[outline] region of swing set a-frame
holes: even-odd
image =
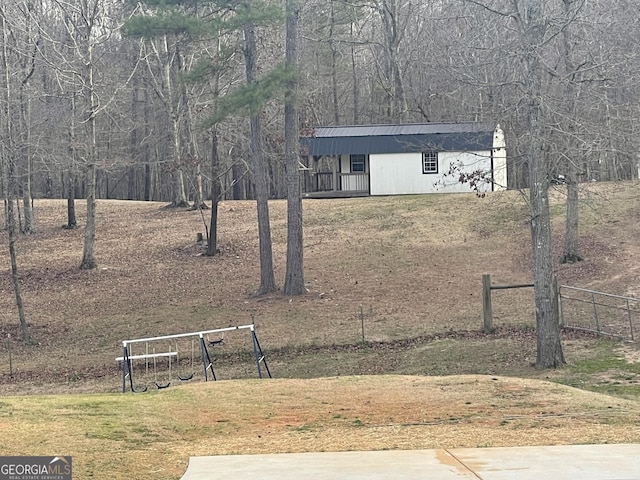
[[[179,356],[177,339],[191,339],[191,363],[193,368],[194,356],[194,345],[197,338],[199,344],[202,367],[205,381],[208,381],[210,376],[215,382],[217,379],[208,348],[223,344],[225,332],[241,330],[249,330],[251,335],[253,351],[257,370],[258,378],[263,378],[263,367],[267,377],[272,378],[267,362],[256,335],[254,324],[170,335],[126,340],[122,342],[122,356],[116,358],[116,362],[121,362],[122,372],[122,392],[126,393],[128,380],[130,391],[138,393],[147,390],[146,386],[135,386],[133,375],[134,371],[132,361],[143,360],[147,363],[147,370],[149,360],[153,360],[153,372],[156,388],[161,389],[170,387],[173,358],[177,360],[179,370]],[[164,361],[165,359],[168,363],[169,380],[165,383],[159,383],[157,373],[157,361]],[[175,350],[170,348],[167,352],[156,353],[155,346],[149,354],[149,343],[168,341],[170,345],[172,340],[175,341]],[[132,345],[142,344],[146,346],[145,353],[132,355]],[[178,373],[178,378],[183,381],[193,379],[193,371],[191,374],[185,375]],[[223,337],[215,340],[209,340],[209,335],[222,333]]]

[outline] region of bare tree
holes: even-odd
[[[562,35],[560,51],[562,60],[560,67],[565,88],[566,114],[568,153],[566,157],[566,169],[565,178],[567,189],[565,232],[563,253],[561,259],[561,263],[571,263],[583,260],[578,249],[579,204],[578,179],[578,159],[574,157],[580,153],[577,145],[575,120],[577,116],[577,93],[576,77],[578,73],[578,68],[572,57],[574,43],[572,39],[572,19],[577,13],[573,10],[574,0],[562,0],[565,26],[562,30]]]
[[[67,185],[66,186],[67,210],[67,223],[65,226],[66,229],[73,229],[77,228],[77,222],[75,209],[76,181],[75,167],[79,162],[78,158],[77,131],[76,119],[77,117],[76,97],[75,92],[71,96],[70,102],[71,104],[71,113],[69,117],[68,151],[69,157],[69,165],[66,172]]]
[[[181,54],[176,40],[170,41],[169,34],[164,34],[156,39],[147,39],[146,44],[153,53],[156,61],[160,64],[161,72],[160,79],[155,75],[154,70],[150,62],[150,56],[146,56],[147,69],[153,82],[156,95],[161,99],[169,116],[172,159],[172,173],[174,178],[172,207],[180,208],[189,206],[184,185],[184,174],[182,164],[184,157],[184,148],[181,131],[181,125],[183,121],[184,103],[184,98],[178,90],[176,77],[179,68],[182,63]]]
[[[131,75],[125,80],[110,76],[105,62],[105,53],[109,47],[117,47],[118,40],[114,40],[114,32],[118,30],[122,5],[118,1],[92,0],[81,0],[74,2],[55,0],[53,6],[52,22],[56,29],[48,25],[41,25],[41,32],[45,32],[47,64],[56,77],[56,85],[71,102],[70,115],[77,114],[70,122],[70,144],[71,161],[76,156],[83,168],[84,182],[82,186],[87,203],[81,269],[94,269],[97,265],[94,250],[96,234],[95,221],[98,173],[105,177],[103,170],[105,163],[100,154],[104,152],[112,156],[108,127],[114,123],[103,112],[114,112],[113,105],[119,91],[127,85]],[[71,164],[71,173],[68,177],[68,189],[72,188],[75,166]],[[110,193],[107,184],[106,197]],[[104,119],[99,126],[99,117]]]
[[[39,33],[37,27],[33,25],[33,17],[37,14],[38,6],[27,3],[23,3],[20,9],[23,13],[24,23],[23,34],[26,38],[26,51],[20,57],[21,76],[19,84],[19,91],[18,98],[20,114],[20,163],[22,167],[19,184],[22,191],[22,196],[24,223],[21,229],[22,233],[29,234],[35,233],[35,227],[32,206],[31,178],[32,174],[32,125],[31,110],[32,100],[29,89],[30,81],[36,70],[36,58],[38,54]]]
[[[286,67],[296,73],[287,80],[285,96],[284,116],[285,140],[285,157],[287,177],[287,257],[284,290],[285,295],[296,295],[305,293],[303,261],[303,245],[302,204],[300,187],[299,164],[299,131],[296,105],[298,66],[298,23],[300,11],[300,7],[297,0],[286,0]]]
[[[82,0],[81,5],[80,17],[84,20],[76,26],[79,36],[80,55],[84,64],[84,69],[82,73],[83,87],[82,92],[84,103],[84,109],[83,120],[85,124],[87,141],[86,176],[87,187],[86,200],[86,221],[81,269],[93,269],[98,266],[94,255],[95,235],[96,189],[96,165],[98,161],[98,156],[96,122],[97,109],[99,105],[99,100],[96,93],[95,78],[94,48],[93,37],[97,19],[96,12],[98,6],[95,0]]]
[[[257,208],[259,242],[260,264],[260,286],[257,292],[260,295],[272,292],[277,289],[273,267],[273,259],[268,201],[269,197],[268,183],[267,161],[263,144],[262,131],[262,124],[260,116],[260,105],[250,105],[251,164],[254,182]],[[243,27],[245,46],[244,50],[246,77],[247,86],[255,85],[258,79],[257,54],[255,27],[254,22],[246,21]]]
[[[23,342],[28,342],[30,338],[26,317],[24,311],[19,279],[16,248],[15,247],[17,233],[14,206],[16,183],[16,161],[17,149],[15,136],[13,128],[14,113],[12,107],[12,95],[10,74],[11,70],[9,59],[9,29],[6,16],[6,10],[0,5],[0,23],[2,27],[2,65],[4,72],[4,99],[5,107],[3,112],[4,120],[2,135],[3,139],[1,148],[3,169],[3,183],[5,187],[5,195],[6,215],[9,245],[8,243],[11,266],[11,276],[18,313]]]
[[[218,253],[217,241],[218,221],[218,207],[222,191],[220,177],[219,141],[218,137],[217,126],[213,126],[211,133],[211,204],[212,202],[206,254],[208,256],[212,256]]]
[[[551,239],[551,228],[549,208],[549,176],[548,151],[545,145],[545,124],[543,98],[543,79],[545,72],[542,61],[544,44],[547,40],[546,20],[543,11],[543,3],[538,0],[523,0],[521,10],[518,3],[514,0],[513,4],[515,17],[521,37],[523,101],[528,138],[525,157],[529,167],[529,197],[532,249],[537,341],[537,351],[536,366],[540,368],[555,368],[565,363],[560,337],[558,312],[552,262]]]
[[[520,152],[528,171],[530,228],[531,232],[532,266],[536,320],[537,348],[536,366],[540,368],[555,368],[564,364],[564,355],[562,350],[552,256],[551,225],[549,202],[550,175],[552,170],[549,140],[552,129],[550,112],[556,108],[548,93],[550,80],[549,63],[557,55],[549,49],[550,42],[559,35],[558,24],[549,18],[550,1],[528,0],[488,1],[464,0],[477,8],[471,11],[493,18],[498,33],[504,36],[496,41],[509,45],[512,58],[517,59],[519,63],[511,66],[509,82],[502,82],[503,88],[510,89],[513,84],[519,88],[511,93],[517,94],[518,109],[513,112],[511,125],[518,128],[512,138],[517,138],[516,150]],[[487,78],[488,82],[500,85],[496,74]],[[478,38],[478,43],[482,45],[495,39]],[[494,115],[507,115],[507,111],[496,111]],[[506,61],[503,57],[495,61]]]
[[[96,70],[94,54],[96,39],[99,34],[100,8],[97,0],[82,0],[77,4],[73,5],[69,3],[56,0],[63,13],[63,21],[69,37],[73,43],[74,47],[73,51],[79,61],[75,76],[80,85],[79,95],[82,100],[82,106],[81,121],[85,129],[85,143],[84,158],[86,182],[86,220],[82,259],[80,265],[80,269],[93,269],[98,267],[94,253],[95,237],[96,180],[96,166],[98,159],[96,116],[100,103],[97,95],[95,80]]]
[[[400,123],[406,122],[408,110],[404,86],[403,75],[400,68],[400,47],[406,32],[408,23],[412,17],[413,3],[396,0],[374,0],[371,5],[378,13],[382,26],[383,40],[380,44],[384,54],[379,60],[379,69],[381,73],[382,82],[387,98],[387,120]]]
[[[38,6],[26,1],[19,1],[15,0],[6,5],[3,11],[5,27],[8,32],[7,39],[7,57],[6,61],[10,73],[9,80],[12,93],[10,100],[14,116],[11,120],[15,142],[14,147],[14,178],[18,190],[17,194],[22,197],[22,208],[19,228],[22,233],[30,234],[35,232],[35,227],[32,208],[31,179],[32,173],[32,158],[33,152],[31,107],[36,93],[31,87],[31,81],[36,69],[40,37],[36,23]]]

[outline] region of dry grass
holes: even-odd
[[[96,394],[87,396],[6,397],[0,404],[1,451],[5,454],[43,454],[61,453],[74,455],[74,472],[78,478],[125,479],[131,478],[176,479],[185,471],[189,456],[223,454],[506,446],[622,442],[637,442],[640,438],[640,407],[638,403],[533,380],[479,376],[432,377],[394,376],[361,376],[304,380],[228,381],[193,384],[145,395]]]
[[[19,351],[17,369],[32,370],[35,363],[57,377],[60,370],[89,365],[110,365],[122,339],[165,334],[256,322],[262,343],[269,348],[306,344],[352,343],[360,334],[357,318],[360,304],[369,318],[368,340],[405,338],[451,329],[476,328],[479,323],[479,277],[485,271],[495,272],[498,282],[527,279],[527,269],[513,271],[514,260],[526,254],[514,240],[527,230],[521,219],[507,221],[502,232],[494,231],[502,222],[502,209],[520,208],[512,194],[479,201],[471,195],[452,196],[305,201],[306,229],[305,273],[309,294],[291,299],[277,295],[254,297],[258,276],[255,206],[252,202],[224,202],[220,214],[222,255],[211,259],[200,255],[202,249],[194,244],[196,232],[204,230],[200,213],[166,210],[154,203],[99,201],[96,253],[100,268],[87,272],[76,269],[81,255],[83,231],[61,231],[65,213],[63,201],[36,201],[39,233],[19,242],[19,260],[29,324],[40,348]],[[282,278],[285,250],[285,202],[277,201],[271,204],[277,278]],[[17,328],[9,279],[6,275],[0,285],[3,291],[0,329],[16,338]],[[516,323],[530,320],[528,300],[513,303],[503,314],[498,301],[497,316],[514,314]]]
[[[72,454],[81,478],[178,478],[185,469],[188,456],[215,453],[483,446],[640,441],[638,401],[609,397],[536,380],[547,378],[581,386],[586,379],[571,370],[549,373],[532,370],[536,342],[530,330],[533,315],[531,291],[496,292],[493,303],[498,334],[487,338],[476,333],[481,324],[480,275],[490,272],[495,283],[529,283],[530,247],[525,205],[517,192],[506,192],[479,199],[470,194],[305,201],[305,275],[309,294],[294,298],[252,295],[258,285],[258,247],[254,202],[223,202],[220,208],[220,256],[206,258],[195,236],[205,228],[199,212],[168,210],[158,203],[99,201],[96,252],[99,269],[80,272],[83,230],[62,230],[66,213],[63,200],[36,200],[37,235],[20,238],[18,260],[27,315],[35,345],[21,345],[8,271],[0,279],[0,340],[10,336],[14,376],[10,379],[6,344],[0,345],[0,386],[2,394],[22,395],[0,399],[0,450],[6,454]],[[246,324],[254,321],[276,380],[196,383],[140,395],[112,394],[121,387],[115,360],[124,339]],[[581,243],[587,259],[579,264],[556,266],[561,283],[594,288],[621,295],[637,295],[640,290],[640,209],[637,183],[585,185]],[[221,379],[255,377],[248,355],[248,337],[229,335],[219,364]],[[284,278],[286,203],[270,202],[277,279]],[[613,347],[590,338],[565,338],[566,355],[571,366]],[[563,197],[559,192],[552,200],[554,232],[562,232]],[[32,396],[44,393],[71,393],[92,395]],[[367,345],[359,345],[363,319]],[[562,235],[553,237],[558,257]],[[79,223],[83,222],[83,204],[78,201]],[[391,372],[419,376],[388,376]],[[623,360],[606,364],[619,368]],[[0,256],[9,265],[5,250]]]
[[[481,324],[481,274],[490,273],[495,284],[530,282],[530,254],[526,207],[518,192],[499,192],[481,200],[469,195],[436,195],[305,201],[305,277],[309,294],[289,299],[278,294],[254,297],[258,284],[257,233],[254,202],[223,202],[220,208],[220,256],[202,257],[202,247],[195,244],[196,233],[204,231],[204,218],[199,212],[165,209],[156,202],[98,201],[96,255],[100,267],[93,271],[79,271],[84,231],[61,229],[67,212],[63,200],[37,200],[35,206],[38,234],[21,238],[18,244],[22,289],[30,329],[37,345],[26,347],[20,345],[14,300],[8,271],[0,279],[0,339],[11,335],[15,376],[11,391],[50,385],[93,390],[118,389],[113,359],[124,339],[256,323],[262,345],[268,350],[355,343],[362,339],[361,325],[364,320],[366,341],[390,341],[427,336],[449,331],[477,330]],[[584,186],[581,239],[587,261],[557,267],[561,283],[627,295],[638,291],[640,216],[637,182]],[[533,312],[531,290],[496,292],[493,303],[496,326],[533,325]],[[286,202],[273,201],[271,207],[276,277],[282,280],[284,272],[286,228]],[[562,232],[563,196],[558,192],[552,203],[555,232]],[[5,344],[0,354],[0,382],[9,384]],[[83,202],[77,201],[79,224],[83,221]],[[238,348],[246,346],[245,339],[236,339]],[[559,250],[561,233],[553,240]],[[5,249],[0,254],[8,266]]]

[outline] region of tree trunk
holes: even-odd
[[[268,178],[266,160],[264,153],[261,125],[260,112],[256,111],[256,106],[251,106],[250,123],[251,147],[251,157],[257,207],[260,263],[260,286],[256,294],[261,295],[277,290],[273,267],[269,212],[268,201],[269,196],[268,189]],[[244,25],[245,46],[244,50],[247,84],[252,85],[257,81],[257,53],[254,26],[251,22]]]
[[[210,222],[209,232],[206,255],[209,256],[213,256],[218,253],[217,242],[218,210],[218,205],[221,193],[221,188],[219,166],[218,137],[216,128],[214,126],[211,137],[212,144],[211,153],[211,196],[212,202]]]
[[[32,204],[31,189],[31,183],[29,179],[25,179],[23,185],[22,198],[24,218],[24,224],[22,229],[22,233],[27,234],[32,234],[36,232],[34,221]]]
[[[151,201],[151,170],[150,159],[147,160],[144,166],[144,201]]]
[[[68,229],[73,229],[77,228],[77,222],[75,212],[76,184],[76,178],[73,172],[76,165],[77,157],[76,147],[77,143],[76,132],[76,104],[75,93],[71,99],[71,107],[69,133],[69,145],[68,149],[69,155],[69,161],[70,165],[67,174],[67,187],[66,191],[67,205],[67,225],[64,227]]]
[[[286,0],[286,65],[288,69],[295,71],[295,75],[287,82],[285,93],[284,118],[285,153],[287,196],[287,254],[284,290],[284,295],[298,295],[305,292],[303,261],[303,218],[299,171],[299,131],[296,105],[298,65],[297,50],[299,6],[296,0]]]
[[[181,168],[174,172],[174,179],[173,200],[171,206],[175,208],[185,208],[189,207],[189,202],[188,204],[186,193],[184,181],[184,174]]]
[[[385,77],[384,81],[386,85],[388,102],[387,109],[388,120],[395,123],[405,121],[407,113],[407,104],[399,64],[399,48],[406,24],[400,17],[402,13],[401,10],[404,3],[397,0],[383,0],[377,5],[383,26],[384,38],[384,47],[386,56],[385,61]],[[411,3],[404,5],[410,8]]]
[[[579,208],[579,197],[577,175],[577,168],[574,160],[569,158],[566,175],[567,193],[566,209],[565,232],[563,254],[561,258],[561,263],[574,263],[583,260],[579,253],[578,246],[578,236],[579,218],[578,214]]]
[[[359,124],[360,120],[359,93],[359,81],[357,67],[357,57],[355,49],[354,32],[354,25],[352,21],[350,28],[350,34],[352,39],[350,52],[351,56],[351,73],[353,85],[352,86],[353,110],[353,115],[352,117],[354,126],[355,125]]]
[[[174,182],[173,189],[173,200],[170,207],[177,208],[185,208],[189,207],[184,186],[184,177],[183,172],[181,168],[180,168],[173,172],[173,178]]]
[[[80,269],[93,269],[97,267],[97,263],[94,255],[95,235],[96,183],[96,164],[98,159],[96,121],[96,109],[99,104],[95,91],[94,78],[93,52],[90,38],[87,38],[86,52],[85,61],[86,63],[84,100],[86,104],[86,118],[88,153],[88,163],[86,171],[86,221],[84,237],[83,254]]]
[[[97,267],[97,263],[94,255],[95,235],[95,211],[96,171],[95,164],[90,164],[87,169],[87,178],[86,215],[87,215],[85,229],[84,238],[83,255],[80,269],[93,269]]]
[[[195,189],[194,202],[192,208],[195,210],[204,210],[209,209],[204,200],[203,188],[202,175],[202,168],[199,162],[195,167]]]
[[[565,229],[564,245],[561,263],[574,263],[582,260],[578,248],[579,205],[578,172],[576,161],[579,154],[575,139],[576,130],[574,120],[577,116],[577,95],[574,77],[576,68],[571,57],[571,19],[572,15],[571,6],[574,0],[563,0],[565,26],[563,30],[562,46],[561,53],[563,57],[564,77],[567,84],[565,90],[566,107],[568,121],[567,144],[568,151],[565,178],[567,189]]]
[[[540,368],[556,368],[565,363],[560,338],[558,311],[554,305],[556,294],[554,289],[551,244],[551,231],[548,198],[548,170],[546,166],[546,156],[538,132],[531,136],[528,158],[529,162],[530,187],[531,230],[535,305],[537,336],[537,353],[536,366]],[[536,119],[532,117],[533,125],[535,132]]]
[[[552,265],[551,231],[548,196],[549,180],[548,155],[543,144],[544,132],[542,121],[542,85],[543,67],[541,63],[539,50],[544,43],[545,32],[542,8],[538,0],[525,0],[524,7],[523,41],[528,47],[523,57],[525,94],[528,134],[528,143],[526,153],[529,170],[531,220],[532,253],[537,336],[537,352],[536,367],[541,368],[556,368],[565,363],[560,338],[558,311],[555,307],[555,296]]]
[[[331,0],[330,5],[330,14],[329,37],[328,41],[331,52],[331,72],[332,94],[333,118],[334,125],[340,125],[340,114],[337,72],[338,68],[338,51],[335,43],[334,32],[336,23],[335,14],[335,0]],[[287,41],[290,37],[289,33],[289,25],[287,22]],[[290,8],[290,4],[287,2],[287,8]],[[287,13],[287,15],[291,15],[291,13]]]
[[[144,201],[152,201],[152,165],[151,167],[152,155],[148,141],[145,141],[143,146],[144,170]],[[148,92],[145,90],[144,99],[143,97],[144,106],[143,104],[144,137],[147,138],[150,136],[150,101]]]
[[[242,186],[242,179],[243,175],[240,169],[240,162],[235,161],[232,166],[232,179],[233,183],[232,190],[232,194],[233,200],[241,200],[245,199]]]
[[[162,53],[164,57],[162,61],[163,80],[164,92],[159,92],[163,99],[171,122],[172,157],[174,170],[173,175],[173,198],[170,206],[176,208],[185,208],[189,207],[184,185],[184,177],[182,169],[183,154],[180,129],[181,121],[181,114],[180,95],[176,90],[172,69],[178,55],[177,52],[172,52],[169,45],[168,37],[165,33],[162,38],[161,43]]]
[[[130,134],[129,149],[129,154],[133,164],[128,170],[128,187],[127,198],[130,200],[136,200],[140,199],[140,195],[138,185],[138,177],[139,165],[141,164],[142,152],[141,140],[145,137],[140,131],[145,127],[140,113],[140,109],[144,107],[140,99],[141,96],[139,82],[139,77],[137,77],[131,91],[131,118],[133,123]]]
[[[75,180],[73,175],[69,169],[66,176],[67,180],[64,186],[64,193],[66,197],[67,202],[67,224],[62,228],[69,229],[73,229],[77,228],[77,222],[75,212]]]
[[[194,173],[194,193],[192,209],[197,210],[206,210],[208,207],[204,200],[201,159],[198,150],[198,142],[193,130],[192,126],[194,122],[191,106],[189,104],[189,96],[183,83],[180,93],[183,99],[181,103],[184,105],[185,115],[184,114],[185,128],[185,142],[187,143],[189,154],[189,160],[195,162]]]
[[[18,271],[16,248],[15,250],[16,234],[15,215],[13,205],[13,199],[10,195],[7,201],[9,250],[11,266],[11,274],[19,320],[21,332],[23,342],[27,344],[30,340],[30,336],[24,310]],[[9,178],[9,184],[15,183]]]
[[[22,178],[21,184],[23,205],[24,220],[24,224],[22,228],[22,233],[27,234],[32,234],[36,232],[33,216],[31,187],[32,163],[30,141],[31,143],[30,110],[30,101],[25,98],[25,82],[23,81],[21,85],[20,94],[20,105],[22,121],[22,133],[23,143],[21,147]]]

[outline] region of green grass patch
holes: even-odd
[[[571,373],[579,374],[596,374],[613,370],[635,371],[640,374],[640,364],[629,364],[624,358],[614,355],[607,355],[605,352],[602,356],[581,360],[567,367]]]
[[[557,381],[563,384],[591,391],[619,397],[640,400],[640,363],[629,362],[619,351],[620,344],[612,340],[602,339],[596,339],[589,344],[591,348],[582,350],[578,353],[583,357],[569,363],[562,371]]]
[[[310,432],[318,430],[318,426],[317,425],[309,424],[305,424],[303,425],[296,426],[294,427],[290,427],[290,430],[296,432],[302,433],[306,432]]]

